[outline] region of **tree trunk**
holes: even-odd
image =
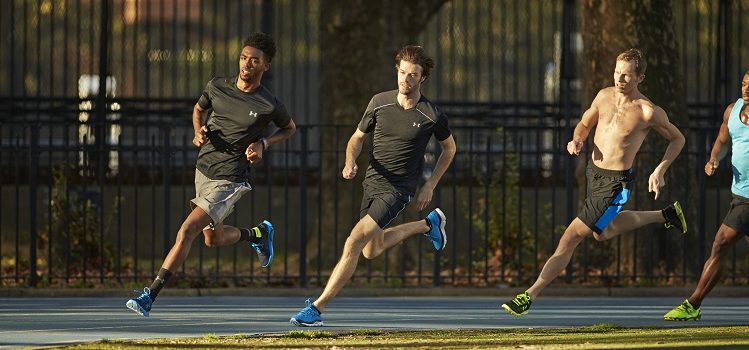
[[[686,134],[688,123],[685,98],[678,68],[678,54],[674,33],[673,0],[581,0],[581,27],[583,43],[583,106],[587,107],[601,88],[613,85],[613,72],[617,55],[628,48],[637,48],[642,51],[648,64],[644,82],[640,86],[640,90],[657,105],[664,109],[672,122]],[[630,203],[629,208],[640,210],[648,210],[665,207],[669,202],[680,200],[682,204],[695,203],[691,200],[695,193],[688,191],[689,184],[672,180],[689,178],[686,148],[666,174],[666,185],[658,201],[653,201],[653,195],[647,192],[648,177],[661,159],[667,144],[661,137],[653,132],[642,145],[636,165],[637,177],[635,207]],[[656,264],[671,269],[677,261],[669,261],[669,255],[669,250],[680,246],[680,236],[673,231],[666,232],[653,226],[644,229],[654,232],[657,251],[651,251],[652,245],[639,244],[640,257],[650,256],[655,263],[650,266],[638,264],[643,269],[654,269]],[[642,236],[637,241],[649,243],[651,238]],[[684,208],[691,214],[696,214],[695,209],[688,206]],[[629,246],[626,239],[622,247]],[[691,219],[697,215],[688,215]]]

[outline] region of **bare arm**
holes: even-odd
[[[570,154],[578,155],[583,148],[585,139],[587,138],[592,128],[597,124],[599,116],[599,111],[598,106],[603,97],[604,93],[602,89],[591,104],[591,105],[583,114],[580,121],[574,129],[572,141],[567,144],[567,149]]]
[[[439,142],[442,150],[433,170],[432,174],[429,179],[425,182],[420,191],[417,200],[417,207],[419,211],[423,210],[430,202],[432,198],[434,189],[448,168],[454,158],[456,151],[456,144],[452,135],[447,138]]]
[[[282,127],[269,137],[264,139],[259,140],[250,144],[246,151],[247,160],[251,163],[253,163],[262,159],[264,151],[273,144],[282,142],[291,137],[296,132],[296,126],[292,118],[286,126]]]
[[[344,167],[342,171],[342,176],[346,179],[351,179],[355,177],[359,166],[356,165],[356,160],[360,154],[362,146],[367,134],[363,132],[357,128],[352,136],[348,142],[346,150],[346,157]]]
[[[207,111],[202,108],[196,103],[193,110],[192,121],[195,137],[194,135],[193,143],[195,146],[200,147],[204,144],[206,140],[207,128],[205,125],[207,120]]]
[[[733,103],[728,106],[724,112],[723,120],[717,137],[711,151],[709,160],[705,166],[705,171],[708,176],[710,176],[714,173],[718,166],[720,161],[726,156],[729,148],[727,146],[730,142],[729,133],[727,124],[730,117],[731,109],[732,111],[734,105]]]
[[[665,183],[663,178],[666,171],[677,157],[685,144],[685,138],[678,128],[670,122],[664,110],[654,105],[653,116],[651,122],[653,129],[669,142],[669,143],[662,159],[651,175],[649,181],[649,192],[654,192],[656,200],[660,194],[660,189]]]

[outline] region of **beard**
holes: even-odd
[[[399,85],[398,88],[399,93],[403,95],[410,95],[414,93],[414,92],[418,90],[418,85],[415,86],[405,87],[401,85]]]
[[[244,74],[240,68],[239,76],[240,78],[241,79],[246,82],[249,83],[255,80],[257,73],[254,69],[249,69],[247,74]]]

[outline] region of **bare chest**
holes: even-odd
[[[748,125],[749,125],[749,109],[747,105],[744,105],[741,110],[739,116],[740,116],[740,120],[743,124]]]
[[[619,137],[626,137],[633,134],[636,134],[644,130],[646,125],[643,120],[642,113],[639,108],[624,106],[616,106],[612,105],[601,110],[599,116],[598,128],[608,136]]]

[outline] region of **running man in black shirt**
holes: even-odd
[[[271,145],[288,139],[295,131],[295,124],[282,103],[260,83],[263,75],[268,70],[276,49],[273,39],[265,33],[253,33],[244,44],[239,59],[239,75],[231,78],[214,78],[206,86],[193,111],[194,145],[200,147],[195,174],[196,197],[190,203],[192,210],[178,231],[176,240],[151,286],[145,288],[142,296],[127,301],[126,306],[142,316],[148,316],[153,302],[172,274],[186,259],[194,239],[203,231],[206,247],[221,246],[239,243],[247,243],[257,252],[262,266],[267,268],[271,263],[274,255],[272,242],[274,233],[273,225],[267,220],[250,229],[242,229],[222,224],[224,219],[231,213],[237,201],[252,188],[248,181],[249,167],[262,159],[264,153]],[[271,121],[280,129],[267,139],[263,137],[262,132]],[[208,119],[208,110],[212,110]]]
[[[321,314],[327,304],[339,292],[355,272],[360,253],[369,259],[375,258],[387,249],[416,234],[424,234],[438,252],[444,248],[447,240],[445,232],[445,216],[439,208],[429,213],[426,219],[387,228],[391,222],[413,198],[423,166],[425,150],[430,138],[434,134],[443,149],[431,176],[422,186],[416,198],[417,209],[422,210],[431,202],[434,189],[452,161],[457,149],[449,128],[446,115],[420,93],[420,86],[427,78],[435,62],[418,46],[406,46],[395,57],[399,89],[378,94],[372,98],[357,129],[349,140],[346,151],[346,159],[342,174],[345,179],[353,179],[358,171],[356,161],[367,134],[374,133],[372,157],[363,182],[364,192],[360,213],[361,220],[355,225],[346,241],[341,259],[335,267],[323,293],[313,304],[308,298],[306,307],[289,320],[293,325],[310,327],[323,325]]]

